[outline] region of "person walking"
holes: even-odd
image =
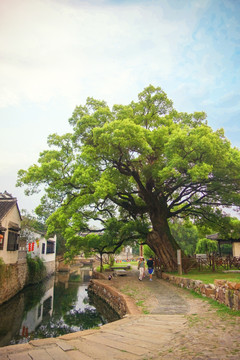
[[[152,276],[154,268],[154,262],[152,256],[150,256],[150,257],[147,261],[148,271],[150,279],[148,280],[152,281]]]
[[[143,278],[145,271],[145,262],[143,257],[140,257],[138,264],[139,274],[139,280],[142,281],[143,279]]]

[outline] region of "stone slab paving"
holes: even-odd
[[[160,279],[154,279],[154,281],[147,281],[145,285],[151,290],[155,298],[156,304],[155,308],[151,312],[151,314],[186,314],[189,310],[189,306],[187,302],[177,293],[172,290],[172,286],[165,281]]]
[[[44,339],[31,341],[30,343],[21,345],[16,345],[0,348],[0,360],[75,360],[73,359],[84,360],[96,359],[113,360],[136,360],[145,359],[155,354],[161,349],[162,345],[171,341],[176,333],[183,330],[186,320],[182,315],[140,315],[132,316],[130,315],[121,320],[104,325],[100,329],[69,334],[55,339]],[[163,324],[167,324],[166,328]]]

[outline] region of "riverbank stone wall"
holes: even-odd
[[[224,304],[233,310],[240,310],[240,283],[231,282],[223,280],[215,280],[213,284],[205,284],[199,280],[194,280],[182,277],[176,276],[170,274],[162,273],[162,278],[181,287],[193,290],[203,296],[211,298],[219,302],[220,303]]]
[[[119,293],[114,289],[110,286],[107,285],[107,284],[100,280],[91,280],[88,289],[88,291],[90,291],[104,300],[110,306],[116,311],[118,315],[122,318],[128,313],[128,310],[126,302],[123,295]]]
[[[118,315],[122,318],[128,314],[131,315],[136,315],[140,313],[140,312],[129,297],[117,291],[117,289],[112,286],[103,274],[99,275],[99,279],[94,279],[90,280],[90,283],[88,287],[88,291],[92,292],[96,295],[103,299],[111,307],[116,311]]]
[[[28,275],[28,271],[27,262],[25,261],[26,262],[22,262],[14,264],[7,264],[1,265],[0,274],[0,304],[1,304],[8,300],[18,293],[20,291],[23,289],[27,282]]]
[[[44,263],[46,270],[43,274],[40,274],[40,278],[35,281],[30,281],[29,276],[28,268],[26,258],[25,261],[22,260],[14,264],[1,264],[0,267],[0,305],[10,299],[14,296],[26,286],[30,284],[34,284],[45,279],[45,278],[49,277],[55,273],[55,261],[47,262]]]

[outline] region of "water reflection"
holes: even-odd
[[[8,302],[0,306],[0,346],[5,346],[11,344],[15,344],[27,342],[33,339],[50,337],[54,337],[99,326],[109,321],[115,320],[115,316],[111,319],[107,316],[100,314],[101,309],[97,305],[98,311],[92,299],[90,305],[87,291],[88,282],[92,273],[88,270],[78,269],[74,274],[64,273],[60,273],[44,282],[35,286],[28,287]],[[105,309],[104,313],[109,313]]]

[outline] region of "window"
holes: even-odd
[[[42,254],[45,254],[45,243],[42,243]]]
[[[0,231],[0,250],[3,250],[4,240],[4,232]]]
[[[18,236],[19,236],[18,232],[11,230],[9,230],[8,233],[8,240],[7,251],[14,251],[18,250]]]
[[[47,249],[46,253],[49,254],[54,253],[54,242],[52,241],[47,241]]]
[[[48,316],[46,315],[50,315],[50,311],[52,310],[52,296],[50,296],[50,297],[46,299],[43,303],[43,317]]]

